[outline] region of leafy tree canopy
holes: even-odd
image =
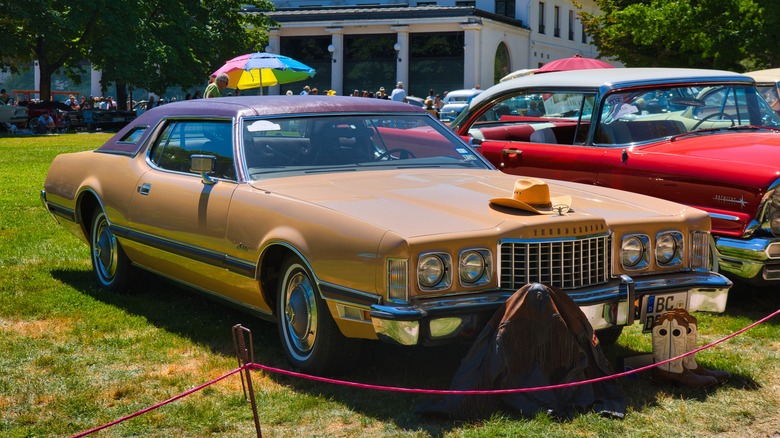
[[[779,52],[776,44],[780,22],[780,2],[774,0],[593,0],[599,9],[599,13],[580,12],[581,18],[589,35],[602,56],[615,58],[629,67],[682,67],[711,68],[738,71],[745,71],[776,66]]]
[[[0,0],[0,26],[4,31],[3,43],[0,47],[0,68],[15,72],[37,59],[41,75],[41,98],[50,98],[51,75],[58,70],[73,74],[80,71],[79,63],[86,59],[96,68],[102,70],[104,83],[128,84],[161,94],[169,86],[179,85],[186,88],[202,83],[211,72],[236,55],[261,50],[267,41],[267,28],[275,23],[262,13],[240,13],[241,5],[252,5],[262,10],[273,10],[269,0],[70,0],[66,1],[44,0]]]

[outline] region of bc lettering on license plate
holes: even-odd
[[[652,328],[653,322],[657,316],[678,308],[688,309],[688,292],[679,292],[671,294],[649,295],[642,298],[642,304],[640,314],[640,319],[643,325],[643,332],[649,332]]]

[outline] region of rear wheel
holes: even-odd
[[[326,374],[345,369],[350,366],[357,351],[357,341],[348,339],[341,334],[332,318],[324,301],[320,298],[318,289],[309,271],[297,257],[289,257],[283,265],[278,290],[277,308],[279,336],[287,358],[293,367],[307,373]]]
[[[106,214],[101,210],[97,210],[93,216],[91,225],[90,244],[92,267],[98,281],[102,287],[117,292],[126,290],[129,279],[130,262],[116,238],[110,230]]]

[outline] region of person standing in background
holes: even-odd
[[[229,80],[229,76],[225,73],[221,73],[215,78],[214,82],[210,83],[206,88],[204,92],[204,99],[221,97],[221,92],[227,87]]]
[[[391,100],[401,102],[407,102],[407,94],[404,88],[404,83],[399,81],[396,88],[392,92],[390,96]]]

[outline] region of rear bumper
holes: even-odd
[[[780,281],[780,238],[767,237],[747,239],[737,239],[722,237],[715,237],[716,246],[719,253],[719,270],[729,273],[749,283],[756,284],[769,284]]]
[[[723,312],[726,307],[728,292],[732,284],[726,277],[716,273],[704,271],[692,271],[659,277],[644,277],[635,280],[625,275],[606,284],[585,289],[567,292],[587,317],[594,329],[599,329],[633,324],[639,315],[643,297],[657,294],[687,292],[687,311]],[[420,301],[405,305],[372,305],[370,313],[374,329],[381,340],[402,345],[433,344],[451,342],[459,338],[472,338],[476,336],[491,316],[515,291],[491,291],[477,295]]]

